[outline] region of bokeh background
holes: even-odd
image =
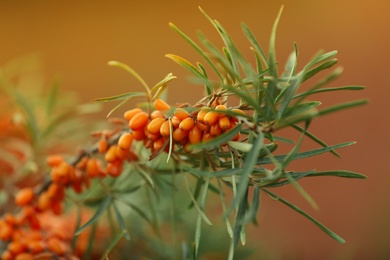
[[[253,30],[264,49],[268,49],[268,40],[274,20],[281,5],[285,5],[277,36],[277,58],[283,64],[296,42],[300,51],[299,61],[301,66],[320,49],[328,51],[338,49],[339,66],[344,67],[344,74],[333,85],[364,85],[368,88],[361,92],[346,92],[319,96],[325,106],[359,98],[367,98],[371,101],[368,105],[321,118],[313,123],[311,130],[329,144],[357,140],[357,145],[341,150],[342,160],[328,154],[294,163],[297,169],[346,169],[367,174],[368,180],[355,180],[328,178],[304,180],[300,183],[313,197],[320,206],[320,211],[313,211],[293,188],[287,187],[275,191],[304,209],[347,240],[347,244],[338,244],[305,219],[281,204],[263,196],[258,226],[251,230],[248,246],[262,251],[271,259],[390,259],[390,197],[388,163],[390,146],[388,104],[390,93],[388,84],[390,47],[390,1],[333,0],[323,1],[297,0],[284,1],[244,0],[190,1],[176,0],[154,1],[43,1],[0,1],[0,66],[17,57],[33,53],[42,57],[48,81],[59,77],[62,88],[78,92],[82,102],[88,102],[94,98],[142,89],[138,82],[121,70],[107,66],[107,60],[117,60],[126,63],[135,69],[151,86],[171,71],[180,78],[169,85],[168,102],[194,102],[201,98],[202,92],[200,87],[189,84],[186,72],[164,56],[167,52],[181,55],[194,62],[201,59],[185,42],[168,27],[168,22],[172,22],[189,35],[196,38],[196,30],[201,29],[210,39],[218,41],[215,31],[198,10],[198,4],[211,16],[222,23],[245,54],[249,56],[248,43],[241,32],[240,24],[243,20]],[[102,117],[113,107],[109,104],[103,110]]]

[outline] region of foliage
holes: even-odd
[[[170,27],[198,52],[206,64],[199,62],[195,64],[175,54],[166,54],[168,58],[190,72],[197,82],[204,87],[205,95],[197,104],[172,108],[159,98],[175,77],[171,73],[151,88],[131,67],[113,60],[109,65],[122,68],[136,78],[144,88],[146,92],[132,92],[93,100],[99,102],[121,101],[108,115],[134,97],[144,97],[146,102],[135,110],[129,110],[116,129],[104,131],[94,134],[100,138],[98,144],[87,148],[70,160],[61,160],[51,165],[51,178],[44,183],[35,195],[40,196],[52,185],[58,182],[66,188],[72,187],[75,192],[68,189],[67,196],[71,204],[95,208],[92,216],[85,222],[78,221],[75,240],[87,227],[92,229],[86,256],[91,252],[94,231],[101,218],[107,218],[112,231],[111,242],[102,256],[107,258],[115,247],[121,248],[122,236],[130,241],[143,232],[137,225],[131,225],[139,217],[147,223],[160,242],[154,249],[161,248],[161,252],[152,252],[166,258],[178,258],[177,242],[179,234],[177,224],[194,230],[194,238],[182,243],[181,252],[184,259],[199,258],[205,237],[203,223],[212,226],[216,222],[206,211],[211,193],[218,195],[223,212],[222,217],[230,238],[230,245],[227,254],[228,259],[245,253],[238,248],[239,243],[246,244],[245,226],[255,223],[260,207],[261,194],[266,194],[305,217],[338,242],[345,243],[344,239],[292,203],[276,194],[272,189],[291,184],[313,208],[318,208],[317,204],[298,182],[301,178],[327,176],[364,179],[364,175],[344,170],[317,171],[312,169],[299,173],[289,168],[292,161],[329,152],[340,158],[336,150],[354,144],[353,142],[329,145],[308,130],[311,122],[314,118],[364,104],[367,100],[357,100],[321,109],[321,102],[311,100],[312,96],[322,92],[363,90],[363,86],[345,86],[333,88],[324,87],[342,73],[338,67],[308,89],[302,89],[303,83],[325,70],[332,68],[337,62],[336,51],[317,53],[299,72],[297,63],[298,57],[298,48],[296,44],[281,73],[275,50],[276,29],[281,15],[281,8],[273,27],[267,56],[247,24],[242,23],[242,29],[251,46],[256,62],[253,66],[241,53],[224,27],[200,9],[222,39],[224,46],[221,50],[206,38],[205,34],[199,33],[200,46],[171,22]],[[88,186],[82,176],[59,181],[55,174],[64,164],[69,175],[79,172],[92,181],[91,188],[84,190],[75,185]],[[161,226],[168,218],[172,222],[174,248],[164,252],[165,235]],[[290,140],[278,135],[281,129],[291,129],[299,133],[298,140]],[[24,109],[29,118],[28,129],[35,137],[38,126],[28,108]],[[319,148],[306,151],[300,149],[304,138],[308,138],[318,144]],[[205,140],[215,120],[219,123],[220,131]],[[285,143],[293,148],[286,154],[279,153],[279,147]],[[207,130],[203,130],[192,139],[190,132],[206,124]],[[190,212],[196,212],[191,223],[182,219]],[[162,126],[166,122],[169,134],[163,134]],[[186,132],[182,140],[176,134],[181,131]],[[210,114],[210,119],[199,116],[204,112]],[[154,121],[154,113],[163,119]],[[132,246],[133,255],[137,255],[137,248]],[[231,201],[227,201],[227,194],[232,194]],[[181,119],[175,127],[175,117]],[[136,133],[143,133],[143,137],[137,138]],[[155,131],[154,124],[161,121]]]

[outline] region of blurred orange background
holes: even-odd
[[[45,72],[49,79],[60,77],[62,88],[79,92],[82,102],[88,102],[94,98],[118,94],[128,91],[143,91],[136,80],[120,69],[108,67],[107,60],[118,60],[131,66],[152,86],[170,72],[180,77],[169,86],[168,101],[194,103],[202,96],[202,87],[189,84],[187,72],[163,56],[168,53],[178,54],[194,62],[202,59],[178,35],[169,28],[168,22],[172,22],[191,37],[196,38],[196,30],[200,29],[212,40],[218,41],[216,32],[198,10],[198,4],[212,17],[222,23],[245,54],[250,57],[249,44],[241,32],[240,24],[243,20],[253,31],[266,51],[272,25],[281,5],[285,4],[277,35],[277,55],[282,67],[296,41],[300,53],[298,61],[301,67],[320,49],[327,51],[338,50],[339,65],[344,66],[344,73],[332,86],[355,85],[366,85],[367,89],[360,92],[339,92],[335,94],[318,96],[325,106],[366,97],[371,101],[368,105],[318,119],[311,126],[314,133],[330,144],[355,140],[358,144],[341,150],[342,160],[327,154],[314,159],[306,159],[295,163],[296,169],[344,169],[359,172],[368,176],[367,180],[336,179],[328,177],[300,181],[302,186],[309,192],[320,206],[320,211],[313,211],[292,187],[282,188],[274,191],[304,209],[327,226],[346,239],[347,244],[338,244],[301,216],[281,204],[263,196],[259,221],[260,225],[252,231],[248,244],[270,252],[270,259],[384,259],[390,256],[390,207],[388,201],[390,194],[387,160],[390,144],[387,100],[390,96],[387,74],[390,68],[387,59],[390,55],[390,15],[390,1],[381,0],[311,1],[307,0],[275,1],[228,0],[220,1],[180,1],[176,0],[156,1],[0,1],[0,67],[12,59],[25,54],[36,53],[43,57]],[[107,104],[101,117],[112,108],[114,104]]]

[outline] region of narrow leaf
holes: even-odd
[[[329,229],[321,223],[305,212],[296,206],[292,204],[286,200],[275,194],[266,189],[263,188],[261,189],[272,197],[281,202],[287,206],[305,217],[321,229],[321,230],[340,243],[345,243],[345,240]]]
[[[125,222],[114,201],[113,204],[114,209],[116,217],[118,221],[119,226],[121,230],[121,232],[123,232],[127,240],[130,240],[130,236],[125,224]]]
[[[94,215],[94,216],[90,219],[74,233],[77,237],[84,229],[88,227],[92,224],[96,222],[107,209],[110,205],[112,200],[112,197],[108,195],[106,195],[105,199],[101,202],[99,206]]]
[[[319,111],[319,115],[322,116],[331,113],[336,112],[341,110],[358,106],[364,105],[368,103],[368,100],[362,99],[361,100],[351,101],[353,102],[348,102],[336,105],[330,107]]]

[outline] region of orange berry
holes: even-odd
[[[214,138],[213,135],[212,135],[209,133],[204,133],[202,137],[202,142],[207,142],[213,139]]]
[[[132,131],[132,135],[135,140],[140,141],[146,138],[145,132],[142,128],[141,130]]]
[[[246,116],[246,114],[243,110],[239,109],[231,109],[231,113],[232,112],[243,115],[244,116]]]
[[[61,202],[62,201],[53,201],[51,205],[51,209],[53,213],[53,214],[57,215],[61,215],[63,210],[63,206]]]
[[[60,201],[64,199],[65,195],[64,189],[63,186],[60,185],[56,183],[52,183],[49,187],[47,191],[48,194],[50,198],[56,201]]]
[[[101,138],[98,143],[98,152],[100,153],[104,153],[106,152],[108,147],[108,143],[106,139],[105,138]]]
[[[131,133],[125,132],[127,133],[122,134],[118,141],[118,145],[121,149],[125,150],[129,150],[131,146],[133,139],[133,137]]]
[[[189,116],[187,111],[185,109],[181,108],[176,108],[174,111],[174,116],[175,116],[180,120],[182,120],[188,117]]]
[[[20,190],[19,191],[16,195],[15,200],[16,204],[20,206],[24,206],[28,204],[33,200],[34,196],[34,192],[32,188],[24,188]]]
[[[214,136],[218,136],[222,134],[222,130],[219,125],[217,121],[216,123],[210,126],[210,134]]]
[[[166,141],[166,139],[162,137],[157,140],[153,142],[153,151],[157,151],[158,150],[162,147],[163,147]]]
[[[143,111],[139,108],[135,108],[130,110],[129,110],[124,113],[124,118],[128,121],[129,121],[137,114]]]
[[[205,132],[209,131],[210,127],[210,126],[203,122],[199,121],[197,121],[196,125],[201,131]]]
[[[165,118],[155,118],[148,124],[147,129],[150,133],[155,134],[159,133],[160,131],[161,125],[165,122]]]
[[[63,243],[63,242],[58,239],[54,237],[52,237],[48,239],[47,242],[48,249],[54,253],[61,256],[65,254],[65,247]]]
[[[216,109],[218,113],[218,117],[221,118],[225,116],[226,114],[225,112],[227,109],[225,105],[218,105],[215,107],[215,111]]]
[[[75,168],[80,170],[85,169],[87,161],[88,161],[88,158],[89,157],[85,156],[76,164]]]
[[[205,107],[201,109],[197,114],[197,121],[200,122],[204,122],[204,117],[210,110],[210,108],[209,107]]]
[[[4,260],[13,260],[14,258],[14,257],[10,251],[7,250],[5,251],[1,254],[1,259]]]
[[[7,214],[4,214],[3,218],[6,223],[12,226],[16,224],[15,216],[9,213],[5,213]]]
[[[34,254],[28,253],[20,253],[22,254],[18,254],[15,258],[15,260],[33,260],[35,259],[33,255]]]
[[[116,158],[121,160],[125,160],[127,157],[129,150],[124,150],[117,146],[115,152]]]
[[[37,204],[37,206],[39,210],[43,211],[49,208],[51,203],[51,200],[49,196],[48,192],[42,192],[39,196]]]
[[[172,123],[173,128],[175,128],[179,127],[179,125],[181,121],[180,119],[175,116],[174,116],[170,119],[171,121],[171,125]]]
[[[180,122],[179,127],[181,130],[188,131],[193,128],[195,124],[194,120],[190,117],[184,119]]]
[[[56,183],[66,184],[69,182],[70,174],[70,168],[72,167],[65,162],[63,162],[53,168],[51,172],[51,179]]]
[[[2,222],[0,225],[0,240],[5,241],[11,238],[12,234],[13,234],[13,230],[12,226],[5,222]]]
[[[156,99],[154,102],[154,106],[157,110],[162,111],[170,110],[170,106],[166,102],[161,99]]]
[[[194,126],[189,132],[188,136],[189,140],[189,141],[191,144],[195,144],[200,142],[202,138],[202,131],[196,126]]]
[[[39,240],[37,241],[30,241],[27,243],[29,251],[34,254],[36,254],[44,251],[45,250],[45,246],[43,242],[44,241]]]
[[[165,118],[165,115],[162,111],[156,110],[152,112],[150,116],[150,117],[152,120],[156,118]]]
[[[57,166],[58,165],[62,162],[64,162],[64,160],[62,156],[58,155],[50,155],[47,159],[47,164],[51,167]]]
[[[111,162],[107,164],[106,168],[107,174],[108,174],[112,177],[116,177],[120,175],[122,172],[123,167],[123,163],[120,161],[114,161],[116,162]]]
[[[222,130],[225,130],[230,128],[231,123],[229,118],[225,116],[225,117],[220,118],[218,122],[219,126]]]
[[[218,117],[218,113],[214,111],[212,111],[208,112],[204,117],[203,120],[206,124],[213,125],[216,121],[217,123]]]
[[[139,113],[133,116],[129,122],[129,127],[133,130],[140,130],[144,128],[147,125],[149,118],[148,114],[145,112],[139,112]]]
[[[28,221],[31,228],[31,229],[36,230],[40,229],[41,227],[40,221],[39,220],[35,214],[34,214],[30,216],[29,215]]]
[[[86,174],[90,177],[92,178],[98,176],[99,172],[99,168],[97,162],[97,160],[93,158],[89,158],[86,165]]]
[[[160,130],[160,134],[163,136],[169,136],[171,131],[168,119],[167,121],[166,121],[161,125]]]
[[[116,160],[116,147],[117,147],[116,145],[112,145],[108,150],[105,155],[105,159],[108,163],[109,162]]]
[[[27,248],[26,245],[23,244],[17,241],[12,241],[12,242],[8,244],[8,248],[7,249],[14,255],[15,255],[25,252]]]
[[[188,134],[190,132],[179,129],[181,128],[176,128],[173,132],[172,136],[175,141],[180,141],[184,139]]]
[[[158,140],[161,136],[161,134],[159,133],[155,134],[149,133],[147,137],[148,139],[154,141]]]

